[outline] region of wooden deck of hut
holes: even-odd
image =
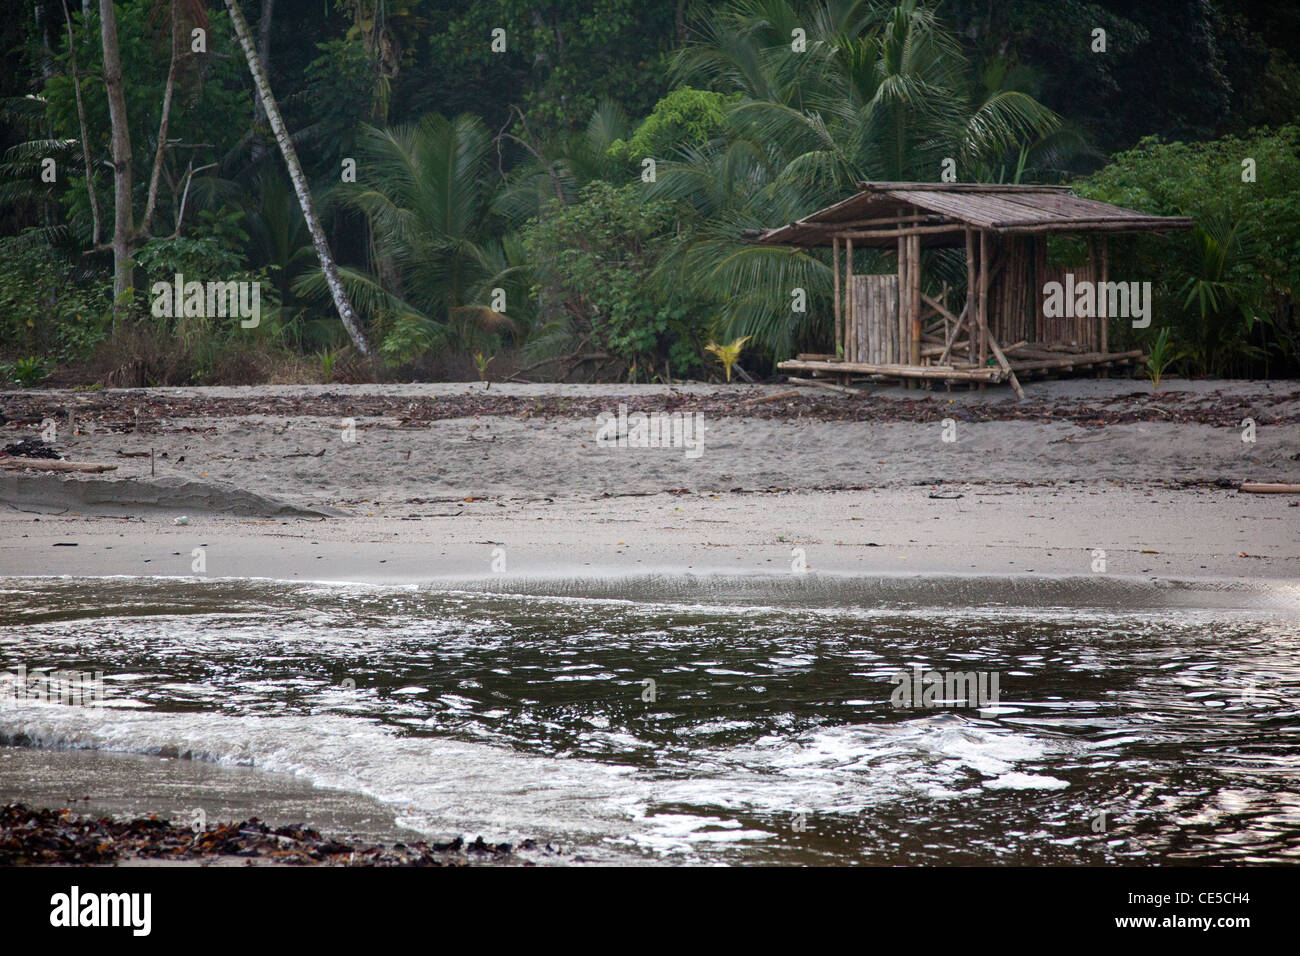
[[[789,225],[748,235],[751,242],[799,247],[832,247],[836,354],[800,356],[777,366],[782,370],[836,378],[846,385],[854,376],[885,376],[913,382],[942,380],[978,384],[1008,382],[1022,398],[1021,377],[1109,367],[1144,359],[1141,350],[1110,352],[1107,317],[1050,317],[1043,314],[1043,286],[1072,272],[1076,281],[1109,282],[1107,237],[1113,234],[1190,228],[1189,218],[1155,216],[1073,196],[1065,186],[893,182],[860,184],[857,194]],[[922,281],[922,249],[944,248],[965,249],[965,290],[925,287]],[[1048,235],[1084,236],[1088,247],[1088,263],[1064,268],[1048,262]],[[868,248],[884,250],[896,259],[896,270],[885,274],[855,274],[854,251]],[[949,291],[962,303],[959,311],[949,304]]]

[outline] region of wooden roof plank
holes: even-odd
[[[1070,194],[1068,186],[1050,186],[965,183],[859,183],[859,192],[790,224],[764,232],[753,240],[769,244],[828,245],[830,234],[847,223],[873,217],[906,215],[906,210],[914,209],[922,220],[936,214],[963,226],[1006,232],[1079,231],[1167,229],[1190,227],[1190,218],[1153,216]]]

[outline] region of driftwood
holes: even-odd
[[[839,393],[853,395],[869,394],[866,390],[839,385],[814,379],[791,376],[787,378],[790,383],[798,386],[822,388]]]
[[[1132,350],[1127,352],[1115,353],[1089,353],[1073,354],[1055,359],[1018,361],[1014,369],[1019,372],[1053,369],[1066,369],[1083,366],[1140,359],[1145,355],[1141,350]]]
[[[581,346],[578,350],[568,355],[549,357],[533,363],[521,369],[515,370],[514,375],[524,375],[542,366],[556,362],[571,362],[572,366],[565,374],[578,364],[587,361],[594,361],[607,360],[611,358],[610,354],[600,353],[581,353]]]
[[[0,456],[0,468],[12,470],[25,469],[58,472],[82,472],[95,473],[116,470],[117,465],[112,464],[43,459],[33,459],[9,456]]]
[[[797,389],[791,389],[768,394],[749,399],[741,403],[744,406],[756,405],[796,397],[800,394]]]
[[[1300,494],[1300,484],[1286,483],[1242,483],[1238,490],[1243,493],[1266,494]]]
[[[779,363],[779,370],[807,371],[856,374],[875,374],[903,378],[967,380],[981,382],[998,382],[1005,373],[1000,368],[958,368],[950,366],[915,366],[903,364],[846,362],[804,362],[793,360]]]

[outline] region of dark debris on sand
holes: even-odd
[[[56,450],[42,439],[34,438],[26,438],[7,444],[0,448],[0,454],[35,459],[52,460],[60,457]]]
[[[66,423],[72,415],[78,428],[90,423],[101,429],[126,432],[157,427],[160,422],[197,418],[276,416],[385,418],[403,427],[421,427],[437,420],[483,416],[541,420],[591,418],[634,400],[666,412],[701,412],[716,418],[737,418],[928,423],[951,417],[971,422],[1008,421],[1071,422],[1084,428],[1153,421],[1235,427],[1247,416],[1261,425],[1294,424],[1300,417],[1291,407],[1300,402],[1300,389],[1279,389],[1267,395],[1239,396],[1217,390],[1205,393],[1136,391],[1107,397],[1063,398],[1030,395],[1023,403],[1012,398],[950,403],[946,393],[936,391],[918,399],[872,395],[848,396],[809,389],[774,401],[770,393],[748,389],[707,394],[670,393],[641,397],[630,395],[524,397],[488,391],[441,396],[324,393],[225,397],[166,394],[144,390],[81,393],[73,401],[47,394],[26,392],[6,397],[4,412],[14,425],[38,423],[47,418]]]
[[[247,862],[295,865],[370,866],[462,866],[475,861],[506,861],[516,848],[509,844],[488,844],[480,837],[469,845],[459,838],[446,844],[398,843],[389,846],[341,842],[301,825],[272,828],[254,818],[245,821],[207,826],[202,832],[152,816],[123,821],[74,815],[70,810],[37,809],[16,803],[0,807],[0,865],[111,864],[133,859],[203,863],[222,857],[242,858]],[[534,849],[534,841],[527,840],[519,848]]]

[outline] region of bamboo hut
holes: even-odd
[[[1126,289],[1109,280],[1107,238],[1113,234],[1191,228],[1190,218],[1154,216],[1071,195],[1067,186],[893,182],[859,184],[857,194],[784,227],[746,234],[750,242],[806,248],[832,247],[836,353],[829,355],[801,355],[778,366],[783,370],[838,378],[843,385],[856,376],[881,376],[908,381],[954,381],[978,384],[1008,382],[1022,398],[1021,377],[1109,367],[1144,359],[1141,350],[1114,352],[1109,349],[1107,302]],[[965,252],[965,289],[936,288],[923,282],[922,251],[946,247]],[[1060,310],[1044,308],[1044,290],[1053,280],[1071,288],[1092,282],[1099,314],[1055,314]],[[1087,263],[1065,267],[1048,260],[1049,235],[1077,236],[1087,240]],[[853,252],[869,248],[886,251],[897,267],[886,274],[855,274]]]

